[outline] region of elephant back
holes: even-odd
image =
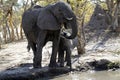
[[[26,32],[31,31],[35,29],[37,25],[36,26],[38,16],[40,12],[40,8],[38,9],[29,9],[23,13],[22,18],[22,26],[25,32],[26,31],[28,31]]]
[[[49,8],[51,7],[48,6],[44,8],[44,10],[43,8],[39,14],[37,21],[37,25],[40,29],[45,30],[59,30],[61,25],[59,23],[56,19],[54,15],[50,12]]]

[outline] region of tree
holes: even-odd
[[[116,31],[120,31],[120,23],[118,22],[120,18],[119,14],[120,16],[120,0],[116,0],[116,2],[115,2],[112,0],[106,0],[106,1],[108,8],[109,12],[112,17],[111,20],[112,18],[111,22],[112,20],[111,25],[112,29]]]
[[[1,43],[1,36],[0,39],[0,50],[2,48]]]
[[[79,40],[77,48],[79,56],[80,55],[84,53],[85,53],[85,43],[86,45],[85,39],[84,28],[83,27],[85,23],[88,23],[86,22],[90,20],[89,19],[88,14],[89,16],[91,12],[92,13],[91,11],[93,10],[89,11],[90,10],[92,5],[91,4],[89,0],[67,0],[67,3],[71,5],[72,7],[72,8],[76,14],[78,21],[78,37],[77,35],[78,39],[78,42]],[[87,18],[88,19],[85,18],[86,16]]]
[[[97,3],[101,4],[104,3],[106,5],[106,9],[105,6],[101,5],[106,12],[107,15],[108,13],[107,17],[108,15],[108,19],[109,23],[108,23],[110,26],[112,31],[120,31],[120,25],[119,20],[120,22],[120,15],[119,17],[120,13],[120,6],[119,8],[120,4],[120,0],[92,0],[96,3]]]
[[[15,40],[15,31],[14,31],[14,25],[13,25],[13,6],[17,3],[17,0],[11,0],[10,2],[9,0],[3,1],[3,0],[1,0],[2,26],[3,26],[3,32],[4,34],[3,35],[4,36],[4,41],[5,41],[5,43],[7,42],[8,39],[9,41],[14,41]],[[9,36],[8,35],[9,35]],[[8,37],[7,36],[8,36]],[[8,38],[9,37],[9,38]]]

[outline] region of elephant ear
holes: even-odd
[[[45,9],[43,10],[39,13],[39,14],[37,22],[37,25],[40,29],[45,30],[59,30],[60,29],[60,25],[55,17],[49,10]]]

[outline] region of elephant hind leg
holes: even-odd
[[[37,48],[35,43],[31,43],[31,45],[34,55],[35,55]]]
[[[31,48],[29,43],[28,43],[27,47],[28,53],[30,51],[30,47]]]
[[[28,42],[28,46],[27,47],[29,53],[31,47],[32,49],[32,50],[35,56],[36,49],[37,51],[36,44],[37,43],[32,42]]]

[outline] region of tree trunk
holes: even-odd
[[[77,47],[78,55],[81,55],[85,53],[85,37],[83,28],[84,24],[85,11],[84,9],[81,15],[80,15],[78,11],[79,11],[79,5],[78,7],[79,3],[78,4],[76,0],[76,6],[75,4],[76,7],[75,12],[78,14],[76,15],[82,19],[79,21],[78,28],[78,46]],[[86,2],[85,1],[85,3],[86,3]],[[84,4],[84,3],[83,2],[83,4]],[[81,25],[81,26],[80,27],[80,25]]]
[[[20,24],[20,39],[23,39],[23,35],[22,24]],[[26,3],[23,3],[24,13],[26,11],[28,3],[29,0],[27,0]],[[33,0],[31,0],[31,1],[32,1]]]
[[[2,43],[1,34],[0,37],[0,50],[2,47]]]
[[[20,35],[21,39],[23,39],[23,35],[22,30],[23,32],[22,28],[22,24],[20,24]]]
[[[12,16],[10,16],[9,23],[11,30],[11,41],[14,41],[15,40],[14,29],[12,22]]]
[[[15,27],[17,39],[19,40],[18,28],[17,27],[13,21],[14,28]]]
[[[7,36],[7,40],[11,40],[11,38],[10,27],[8,25],[7,19],[5,22],[7,31],[8,31]]]
[[[114,28],[112,29],[116,31],[116,32],[120,31],[120,28],[118,24],[118,19],[119,15],[120,11],[119,13],[120,9],[119,6],[120,6],[120,2],[117,2],[117,4],[115,6],[114,12],[112,20],[112,24],[110,25]]]
[[[5,26],[3,26],[3,34],[4,42],[7,43],[7,31]]]
[[[81,22],[81,26],[79,26],[78,31],[78,42],[79,40],[78,44],[79,44],[77,47],[78,55],[80,55],[85,53],[85,36],[83,27],[84,25],[84,17]]]
[[[13,16],[12,11],[12,5],[9,11],[9,21],[8,19],[11,30],[11,41],[14,41],[15,39],[14,29],[12,21],[12,14]]]
[[[111,20],[111,24],[110,24],[113,31],[118,32],[119,31],[120,33],[119,21],[118,23],[119,20],[118,19],[120,12],[120,8],[119,7],[120,5],[120,1],[118,0],[116,0],[116,2],[115,4],[113,0],[106,0],[106,2],[110,16],[112,17]]]
[[[109,11],[110,14],[112,15],[113,10],[114,6],[113,0],[106,0],[107,7]]]

